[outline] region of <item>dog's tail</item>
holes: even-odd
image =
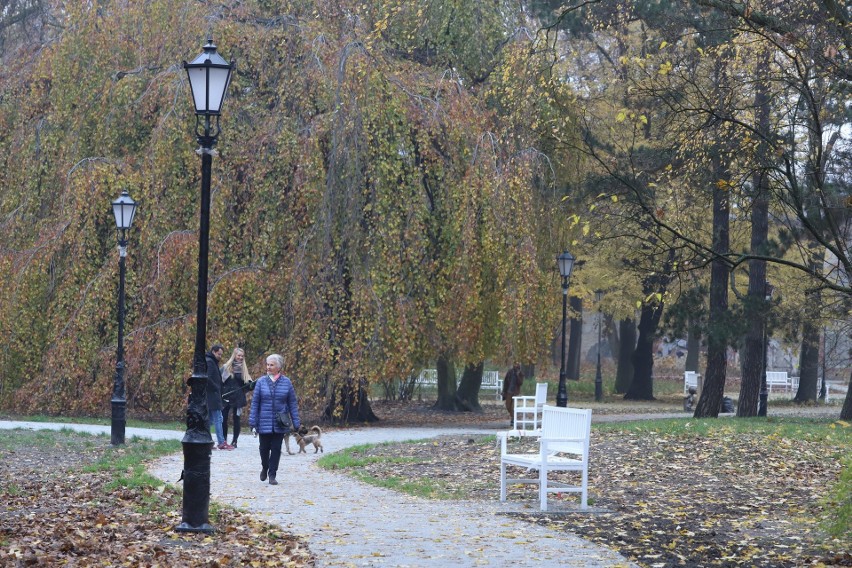
[[[316,432],[317,435],[321,435],[322,433],[322,431],[320,427],[316,425],[315,425],[311,427],[309,431]]]

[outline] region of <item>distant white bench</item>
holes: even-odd
[[[588,409],[565,408],[545,405],[542,410],[542,423],[539,441],[539,451],[535,453],[508,453],[508,438],[528,436],[530,432],[514,430],[498,434],[501,450],[500,474],[501,478],[500,493],[500,500],[505,501],[507,497],[507,485],[515,483],[538,484],[539,490],[540,510],[547,511],[547,493],[576,492],[581,493],[581,508],[587,510],[589,449],[592,410]],[[574,485],[548,480],[548,472],[576,471],[581,473],[581,481],[579,485]],[[538,478],[507,478],[507,469],[510,465],[528,470],[534,469],[538,471]]]
[[[483,373],[481,387],[480,385],[480,390],[493,390],[495,394],[495,399],[500,400],[502,393],[502,384],[499,376],[499,372],[495,371],[484,371]]]
[[[438,375],[436,369],[422,369],[415,382],[416,385],[421,386],[437,386]]]
[[[773,392],[773,390],[794,391],[798,389],[799,377],[790,377],[786,371],[766,371],[766,383],[768,392]]]
[[[534,396],[517,396],[513,397],[514,403],[514,416],[513,421],[515,430],[539,430],[541,419],[541,412],[547,401],[548,382],[543,383],[536,383],[536,392]]]
[[[502,386],[498,371],[484,371],[480,390],[490,390],[495,392],[495,396],[499,401],[502,391]],[[422,369],[415,382],[416,385],[422,387],[437,387],[438,381],[438,374],[436,369]],[[458,385],[458,376],[455,383]]]
[[[699,376],[697,372],[693,371],[685,371],[684,376],[684,394],[685,396],[689,394],[689,388],[693,388],[697,393],[698,389]]]
[[[847,384],[842,382],[830,381],[825,382],[826,389],[826,393],[825,400],[827,401],[832,400],[835,396],[839,398],[844,398],[847,394],[849,388]],[[832,396],[832,391],[833,391],[837,394]]]

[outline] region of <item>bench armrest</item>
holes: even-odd
[[[552,442],[558,443],[569,442],[583,442],[587,441],[587,438],[576,438],[578,437],[564,438],[542,437],[540,441],[549,443]]]

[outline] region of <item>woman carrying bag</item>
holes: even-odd
[[[284,363],[282,355],[274,354],[266,358],[267,373],[256,381],[251,404],[249,426],[259,434],[259,448],[262,468],[259,479],[264,482],[268,477],[270,485],[277,485],[276,476],[280,459],[282,445],[285,435],[301,427],[296,394],[292,382],[280,372]]]

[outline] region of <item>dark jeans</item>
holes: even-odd
[[[271,434],[259,434],[259,446],[262,468],[268,470],[268,476],[275,479],[279,464],[284,437],[284,433],[273,433]]]
[[[223,416],[223,424],[222,424],[224,436],[227,442],[228,432],[228,427],[229,415],[233,413],[233,437],[232,444],[236,443],[241,431],[241,422],[239,414],[241,413],[239,408],[225,405],[222,410]]]

